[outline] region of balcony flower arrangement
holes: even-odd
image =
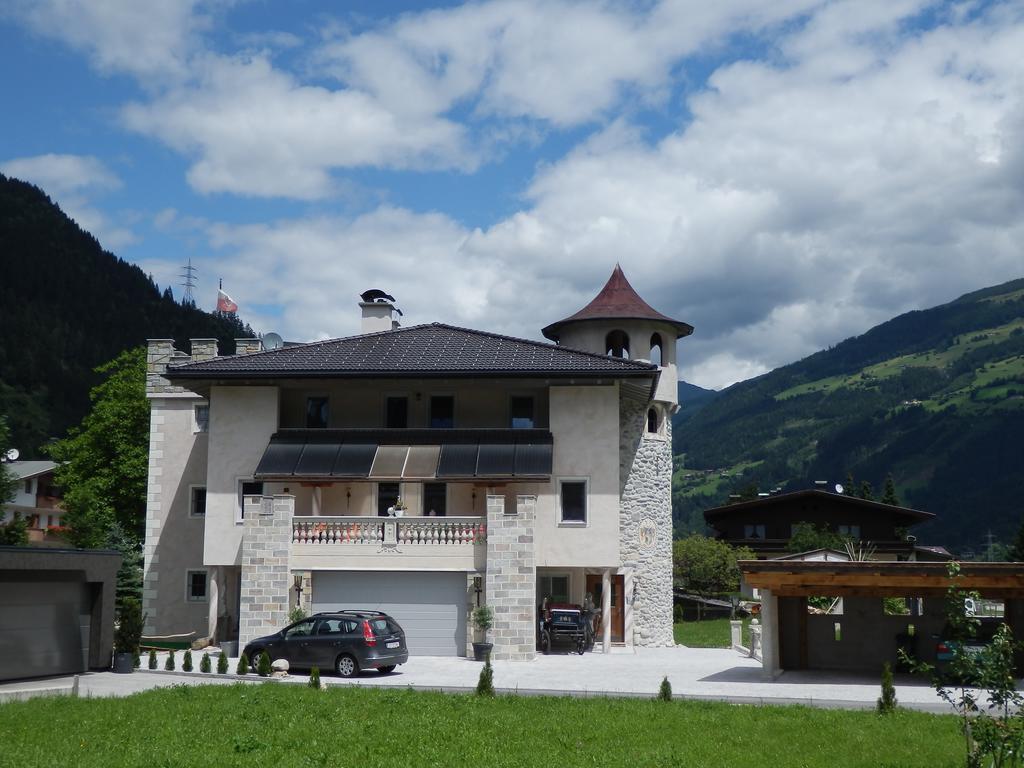
[[[393,517],[403,517],[408,508],[401,498],[398,498],[392,506],[388,508],[389,515]]]

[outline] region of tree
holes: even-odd
[[[674,575],[676,583],[687,591],[703,596],[739,591],[740,571],[736,561],[740,559],[755,559],[755,554],[748,547],[734,548],[724,541],[699,535],[694,535],[673,542]]]
[[[859,498],[870,501],[874,501],[873,491],[871,483],[866,480],[862,480],[858,494]]]
[[[1017,562],[1024,562],[1024,523],[1022,523],[1012,544],[1007,553],[1007,560]]]
[[[842,551],[851,539],[829,529],[827,525],[823,524],[816,525],[810,522],[804,521],[795,524],[787,548],[792,553],[805,552],[820,549],[832,549]]]
[[[48,452],[59,465],[54,478],[64,490],[65,522],[69,529],[68,538],[75,547],[96,548],[111,546],[110,539],[117,523],[136,550],[143,534],[148,462],[149,408],[145,395],[146,358],[143,347],[124,352],[114,360],[95,370],[106,379],[89,393],[93,408],[79,426],[71,430],[69,436],[49,446]]]
[[[887,476],[881,501],[881,503],[896,506],[900,506],[900,502],[896,493],[894,481],[890,472]]]
[[[19,513],[15,512],[10,521],[5,524],[0,522],[0,545],[15,545],[22,546],[28,544],[27,522],[21,517]],[[15,498],[18,479],[8,468],[4,463],[0,462],[0,521],[4,518],[3,510],[4,505]],[[5,418],[0,417],[0,458],[4,457],[10,448],[9,435]]]

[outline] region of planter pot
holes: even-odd
[[[224,641],[218,644],[228,658],[234,658],[238,657],[238,641]]]
[[[493,645],[492,643],[480,643],[474,642],[473,644],[474,660],[481,662],[486,661],[491,652]]]
[[[115,653],[113,659],[113,672],[124,674],[133,672],[134,668],[134,655],[131,653]]]

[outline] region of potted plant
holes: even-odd
[[[118,624],[116,628],[114,640],[114,658],[113,671],[117,673],[131,673],[134,668],[134,656],[138,649],[141,639],[144,621],[141,611],[141,606],[137,600],[129,598],[124,600],[120,611]]]
[[[483,642],[473,642],[474,659],[477,661],[486,661],[489,657],[494,644],[487,642],[487,634],[493,625],[493,610],[486,605],[476,607],[472,614],[472,622],[477,631],[483,638]]]

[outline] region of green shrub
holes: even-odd
[[[289,613],[289,623],[295,623],[300,621],[306,617],[306,613],[301,606],[295,606]]]
[[[236,668],[236,675],[244,675],[248,674],[250,665],[247,655],[243,652],[239,658]]]
[[[172,648],[168,653],[168,656],[165,662],[164,669],[167,671],[173,671],[175,668],[175,652]]]
[[[193,666],[191,650],[185,650],[182,665],[182,670],[188,672],[193,671]]]
[[[114,638],[114,647],[115,653],[135,653],[139,646],[143,630],[144,620],[139,601],[132,598],[125,598],[118,615],[118,622]]]
[[[137,648],[133,653],[133,667],[136,669],[140,668],[141,664],[141,660],[140,653]]]
[[[320,673],[319,668],[314,666],[310,671],[310,674],[308,683],[308,687],[316,689],[321,689]]]
[[[890,663],[886,661],[883,666],[881,680],[881,695],[877,702],[877,712],[880,714],[889,714],[895,711],[897,707],[897,702],[893,680],[893,676]]]
[[[204,653],[201,659],[200,666],[200,671],[204,673],[210,673],[212,669],[211,661],[208,653]]]
[[[148,668],[151,670],[156,670],[158,665],[156,652],[153,648],[149,651],[148,664]]]
[[[661,701],[670,702],[672,701],[672,688],[667,676],[665,676],[659,688],[657,699]]]
[[[228,658],[225,652],[221,651],[217,663],[217,674],[227,674],[228,670]]]
[[[257,665],[257,674],[262,677],[267,677],[271,675],[272,671],[272,667],[271,660],[267,652],[264,649],[260,654]]]
[[[476,695],[486,697],[493,697],[495,694],[493,683],[493,670],[490,659],[489,653],[484,666],[481,671],[476,689]]]

